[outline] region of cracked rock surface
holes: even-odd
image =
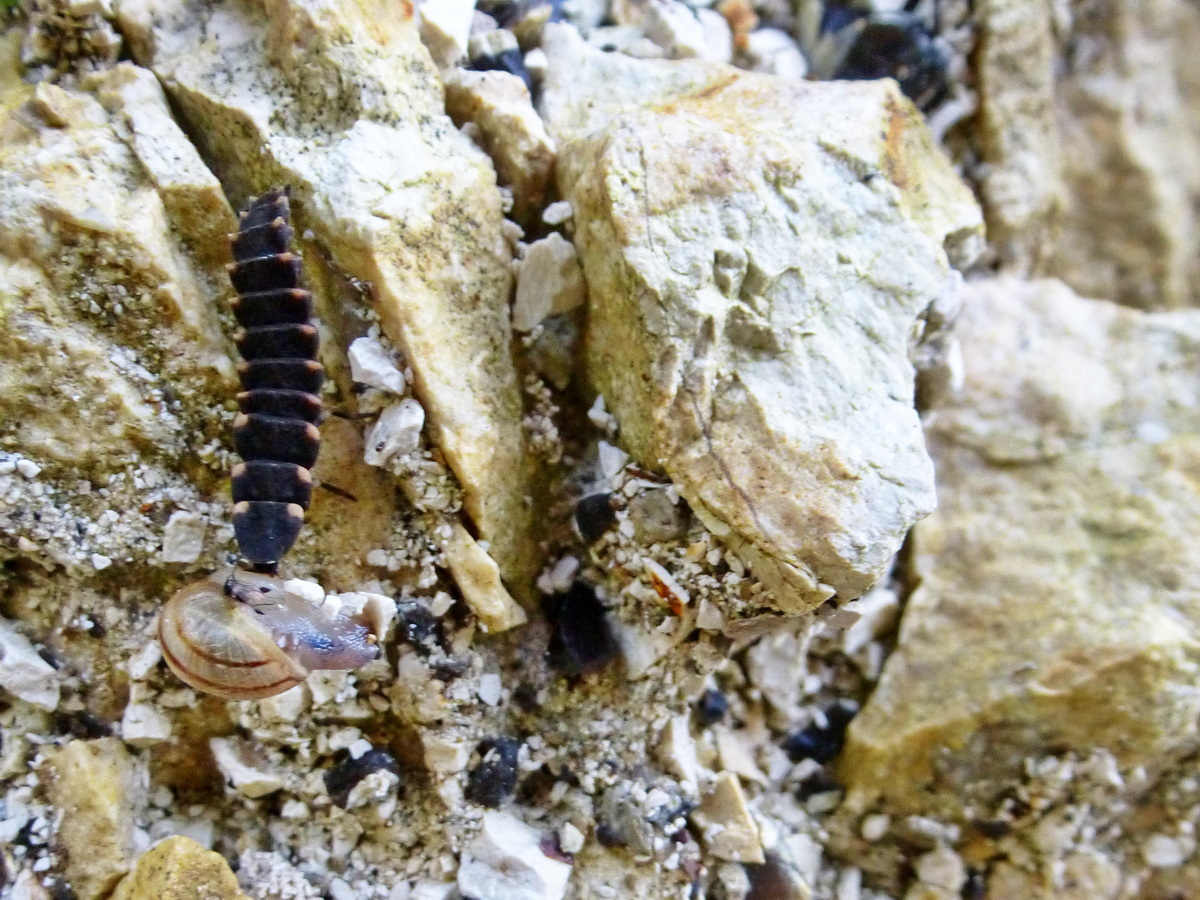
[[[550,62],[545,104],[551,129],[560,136],[559,181],[579,220],[576,239],[591,292],[587,347],[589,375],[604,396],[629,450],[642,465],[664,469],[699,517],[771,587],[776,609],[799,614],[832,597],[857,598],[880,576],[911,526],[934,508],[933,473],[913,403],[908,341],[950,272],[947,254],[980,237],[981,214],[907,102],[888,84],[810,85],[693,63],[686,88],[664,73],[672,63],[610,59],[559,27],[546,44]],[[652,102],[603,121],[592,99],[615,79],[606,69],[656,69],[648,80],[662,82]],[[575,79],[579,55],[597,70],[595,81]]]

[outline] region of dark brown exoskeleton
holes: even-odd
[[[234,530],[242,557],[255,571],[275,574],[279,559],[295,542],[311,499],[313,480],[310,471],[318,456],[321,403],[318,394],[325,372],[317,360],[318,332],[310,322],[312,297],[299,283],[300,257],[290,251],[289,199],[286,189],[274,189],[253,202],[240,218],[239,232],[230,236],[235,262],[229,266],[230,278],[238,295],[231,306],[242,329],[234,339],[244,360],[238,370],[244,391],[237,396],[241,412],[234,422],[235,448],[244,461],[233,469]]]

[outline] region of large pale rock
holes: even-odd
[[[1197,745],[1196,722],[1200,707],[1200,412],[1195,401],[1200,389],[1200,312],[1147,314],[1077,297],[1059,282],[996,281],[972,285],[958,329],[964,348],[966,386],[958,397],[929,417],[927,430],[938,470],[940,509],[913,532],[920,587],[907,603],[898,643],[868,704],[850,727],[840,772],[850,788],[849,809],[862,810],[877,800],[893,811],[955,816],[972,800],[991,801],[1019,774],[1025,758],[1068,750],[1107,749],[1124,765],[1158,770]]]
[[[1195,54],[1200,37],[1200,8],[1187,0],[1118,0],[1098,6],[1095,13],[1078,15],[1065,38],[1076,49],[1057,92],[1067,201],[1049,273],[1064,278],[1080,293],[1146,308],[1200,305],[1200,79]]]
[[[249,900],[239,889],[237,879],[222,855],[204,848],[190,838],[172,835],[140,856],[132,872],[119,883],[112,900]]]
[[[972,257],[980,237],[981,213],[911,106],[890,82],[813,84],[747,73],[711,63],[635,61],[589,49],[568,26],[548,26],[543,44],[550,60],[543,111],[560,144],[558,171],[561,192],[576,210],[576,240],[590,291],[587,348],[589,373],[620,424],[622,444],[644,465],[664,468],[704,523],[739,553],[773,590],[777,609],[796,614],[832,596],[857,597],[880,575],[909,528],[934,508],[933,474],[913,404],[913,371],[907,347],[950,272],[947,251],[959,262]],[[644,98],[647,105],[617,112],[611,98]]]
[[[66,857],[66,874],[76,895],[83,900],[95,900],[108,894],[134,861],[136,819],[144,802],[145,776],[118,738],[105,738],[92,741],[72,741],[48,753],[45,771],[49,801],[63,813],[57,837]]]
[[[0,420],[23,453],[50,466],[94,475],[127,464],[127,458],[152,445],[161,454],[183,453],[191,442],[187,415],[200,410],[164,399],[164,388],[184,399],[233,374],[211,298],[224,274],[214,260],[206,261],[190,253],[183,239],[231,229],[234,220],[217,182],[174,121],[151,73],[125,64],[97,80],[97,97],[44,83],[27,92],[25,106],[4,119],[0,151],[0,354]]]
[[[292,185],[298,233],[312,232],[307,261],[314,267],[327,257],[330,281],[346,275],[365,285],[389,338],[401,349],[414,374],[416,392],[430,419],[430,433],[464,488],[464,507],[515,590],[532,581],[528,461],[524,450],[521,399],[509,347],[507,246],[501,236],[501,198],[489,160],[443,115],[440,82],[413,20],[412,5],[372,0],[352,5],[315,0],[271,0],[264,6],[225,3],[122,1],[117,16],[135,57],[155,71],[194,131],[207,158],[239,199],[278,182]]]
[[[1200,223],[1196,212],[1200,198],[1200,73],[1193,56],[1200,37],[1200,9],[1187,0],[1117,0],[1100,4],[1048,4],[1040,0],[988,0],[977,5],[979,124],[980,176],[990,232],[1003,261],[1019,272],[1059,276],[1081,293],[1146,309],[1200,304]]]
[[[987,218],[989,241],[1007,264],[1026,274],[1037,270],[1051,238],[1055,217],[1062,202],[1061,163],[1055,105],[1053,63],[1055,54],[1051,5],[1038,0],[986,0],[978,7],[979,39],[976,61],[980,107],[978,137],[985,170],[979,184]]]
[[[534,108],[529,91],[522,79],[508,72],[454,69],[444,75],[447,113],[458,123],[471,122],[477,126],[483,145],[494,161],[498,177],[503,184],[511,186],[514,199],[514,217],[521,222],[535,221],[544,206],[552,183],[556,146]]]

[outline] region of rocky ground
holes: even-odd
[[[564,0],[22,0],[0,4],[0,873],[0,897],[18,900],[189,898],[444,900],[691,900],[1178,900],[1200,895],[1200,738],[1200,68],[1200,9],[1186,0],[863,0]],[[226,235],[249,196],[288,183],[306,284],[314,294],[328,378],[316,501],[285,571],[299,594],[337,606],[381,594],[396,602],[380,659],[353,673],[322,673],[270,700],[229,702],[197,694],[168,672],[153,634],[161,603],[235,553],[227,496],[236,377]]]

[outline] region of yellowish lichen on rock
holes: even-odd
[[[141,855],[132,871],[120,882],[111,900],[250,900],[240,891],[236,877],[223,857],[218,853],[205,849],[188,837],[173,836],[164,840]]]

